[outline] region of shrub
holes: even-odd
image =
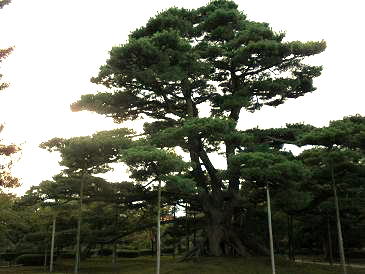
[[[75,253],[71,252],[63,252],[58,255],[62,258],[67,259],[71,259],[75,258]]]
[[[44,255],[42,254],[23,254],[25,255],[21,255],[16,258],[15,261],[16,264],[20,264],[26,266],[39,266],[44,264]],[[49,259],[47,256],[47,260],[49,261]]]
[[[164,248],[160,251],[163,251],[160,253],[169,254],[173,254],[174,252],[174,248],[172,247],[168,247]]]
[[[142,256],[150,256],[155,254],[155,252],[154,252],[150,249],[143,249],[139,251],[139,255]]]
[[[109,256],[113,254],[113,250],[112,249],[104,248],[105,249],[100,249],[98,252],[98,256]]]
[[[139,256],[139,251],[131,250],[119,250],[117,251],[117,255],[118,257],[131,258],[135,258]]]
[[[0,258],[8,262],[14,261],[16,258],[23,254],[24,253],[18,253],[11,252],[7,253],[4,253],[0,255]]]
[[[353,259],[364,259],[365,257],[365,251],[357,250],[359,251],[350,251],[346,253],[347,252],[345,252],[348,258]]]

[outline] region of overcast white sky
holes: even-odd
[[[205,4],[209,1],[195,0],[156,0],[152,1],[142,0],[127,1],[117,0],[15,0],[0,11],[0,49],[15,45],[15,50],[1,66],[0,71],[11,86],[0,94],[0,123],[5,123],[6,128],[1,134],[0,138],[23,145],[22,157],[15,167],[15,174],[21,177],[22,187],[15,192],[22,193],[31,186],[51,177],[59,172],[58,158],[38,148],[39,143],[54,137],[66,137],[88,135],[98,130],[110,129],[114,126],[112,121],[92,113],[72,113],[68,106],[83,94],[94,92],[101,89],[89,82],[90,77],[97,74],[99,66],[104,63],[112,46],[124,43],[130,32],[146,23],[148,19],[160,11],[172,6],[195,8]],[[239,8],[245,12],[251,20],[269,22],[275,31],[286,31],[288,40],[326,40],[328,47],[324,53],[311,59],[311,63],[325,66],[323,73],[315,82],[318,91],[275,108],[265,108],[254,114],[244,113],[241,118],[240,128],[263,127],[279,127],[291,122],[304,122],[319,126],[325,125],[331,120],[339,119],[346,115],[359,114],[365,115],[364,101],[365,97],[363,79],[364,70],[362,66],[365,60],[363,1],[359,0],[336,1],[314,0],[299,1],[291,0],[238,0]]]

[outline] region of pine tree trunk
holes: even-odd
[[[204,229],[205,233],[202,234],[206,236],[206,240],[203,245],[204,250],[201,250],[200,255],[217,256],[249,256],[248,250],[254,254],[263,255],[268,255],[269,253],[268,249],[257,241],[254,236],[246,233],[244,236],[238,223],[235,223],[234,212],[234,205],[238,203],[235,197],[230,197],[230,200],[224,199],[222,195],[218,193],[213,194],[202,194],[201,198],[206,220],[206,225]]]
[[[295,261],[294,241],[294,233],[293,220],[293,216],[289,214],[288,213],[287,219],[288,217],[288,254],[289,260],[294,261]]]
[[[196,240],[196,230],[194,227],[193,236],[193,246],[195,247],[197,245]],[[195,211],[193,214],[193,219],[195,224],[196,215]]]
[[[44,271],[46,271],[47,267],[47,248],[48,244],[47,246],[47,241],[45,241],[44,252]]]
[[[112,263],[115,264],[116,264],[117,250],[117,242],[114,242],[113,244],[113,248]],[[119,213],[118,206],[115,206],[115,221],[114,225],[115,227],[115,231],[117,231],[118,227],[118,223]]]
[[[151,240],[150,238],[151,248],[151,253],[153,257],[155,252],[154,239],[152,237],[154,237],[152,233],[151,234]]]
[[[330,265],[334,264],[333,263],[333,252],[332,239],[330,225],[330,220],[328,215],[327,217],[327,226],[328,242],[328,257]]]
[[[116,264],[117,250],[117,243],[115,242],[113,243],[113,247],[112,262],[114,264]]]
[[[189,251],[190,247],[190,233],[189,220],[188,207],[188,203],[186,203],[185,213],[186,215],[185,214],[186,220],[186,248],[187,252]]]

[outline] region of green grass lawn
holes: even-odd
[[[268,258],[202,258],[197,262],[185,262],[181,263],[170,257],[163,257],[161,263],[161,274],[237,274],[241,273],[248,274],[271,274],[270,262]],[[101,258],[89,259],[81,263],[81,269],[80,273],[100,273],[151,274],[155,273],[155,260],[151,257],[140,257],[132,259],[119,259],[116,265],[110,264],[111,258]],[[307,264],[293,263],[283,260],[278,260],[277,265],[277,274],[318,274],[341,273],[340,268],[333,266],[327,266]],[[45,273],[42,267],[14,267],[12,268],[0,268],[0,274],[21,273],[28,274]],[[73,273],[73,260],[57,262],[55,274]],[[365,273],[365,269],[361,269],[349,268],[348,274],[358,274]]]

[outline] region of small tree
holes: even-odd
[[[300,138],[300,143],[313,145],[323,147],[304,152],[302,157],[309,163],[315,163],[316,167],[327,176],[327,180],[330,184],[333,192],[334,201],[336,212],[336,218],[338,241],[341,263],[343,270],[343,274],[347,273],[344,250],[343,241],[342,229],[340,217],[340,208],[338,200],[338,181],[343,182],[347,182],[346,177],[350,176],[350,183],[354,183],[352,173],[348,172],[351,170],[354,171],[354,169],[363,174],[364,165],[363,160],[363,152],[365,148],[365,118],[359,115],[347,117],[341,120],[331,122],[329,126],[313,130]]]
[[[77,229],[76,242],[75,269],[75,273],[78,273],[80,262],[80,247],[81,229],[84,189],[84,184],[90,174],[105,172],[109,170],[108,163],[115,161],[119,154],[119,150],[126,146],[130,143],[130,139],[125,136],[131,133],[131,131],[124,129],[119,129],[117,130],[97,133],[90,137],[75,137],[68,139],[55,138],[47,142],[41,144],[41,147],[53,151],[57,151],[61,153],[62,160],[61,160],[60,164],[68,168],[64,171],[71,179],[75,177],[80,180],[79,199],[79,213]]]
[[[161,181],[166,181],[169,175],[180,173],[187,167],[184,161],[179,156],[172,152],[169,152],[149,146],[137,146],[123,151],[122,159],[130,168],[133,177],[139,181],[145,181],[150,180],[158,182],[157,195],[157,251],[156,274],[160,273],[161,240],[161,231],[160,227],[161,219],[160,213],[161,207]]]
[[[265,152],[243,152],[231,158],[231,165],[234,167],[232,172],[236,173],[238,170],[248,182],[254,183],[257,187],[266,188],[267,200],[269,234],[272,269],[272,274],[276,273],[275,269],[273,239],[271,215],[270,194],[269,190],[270,186],[274,188],[285,188],[292,182],[303,180],[306,175],[306,170],[304,166],[289,153],[270,151]]]

